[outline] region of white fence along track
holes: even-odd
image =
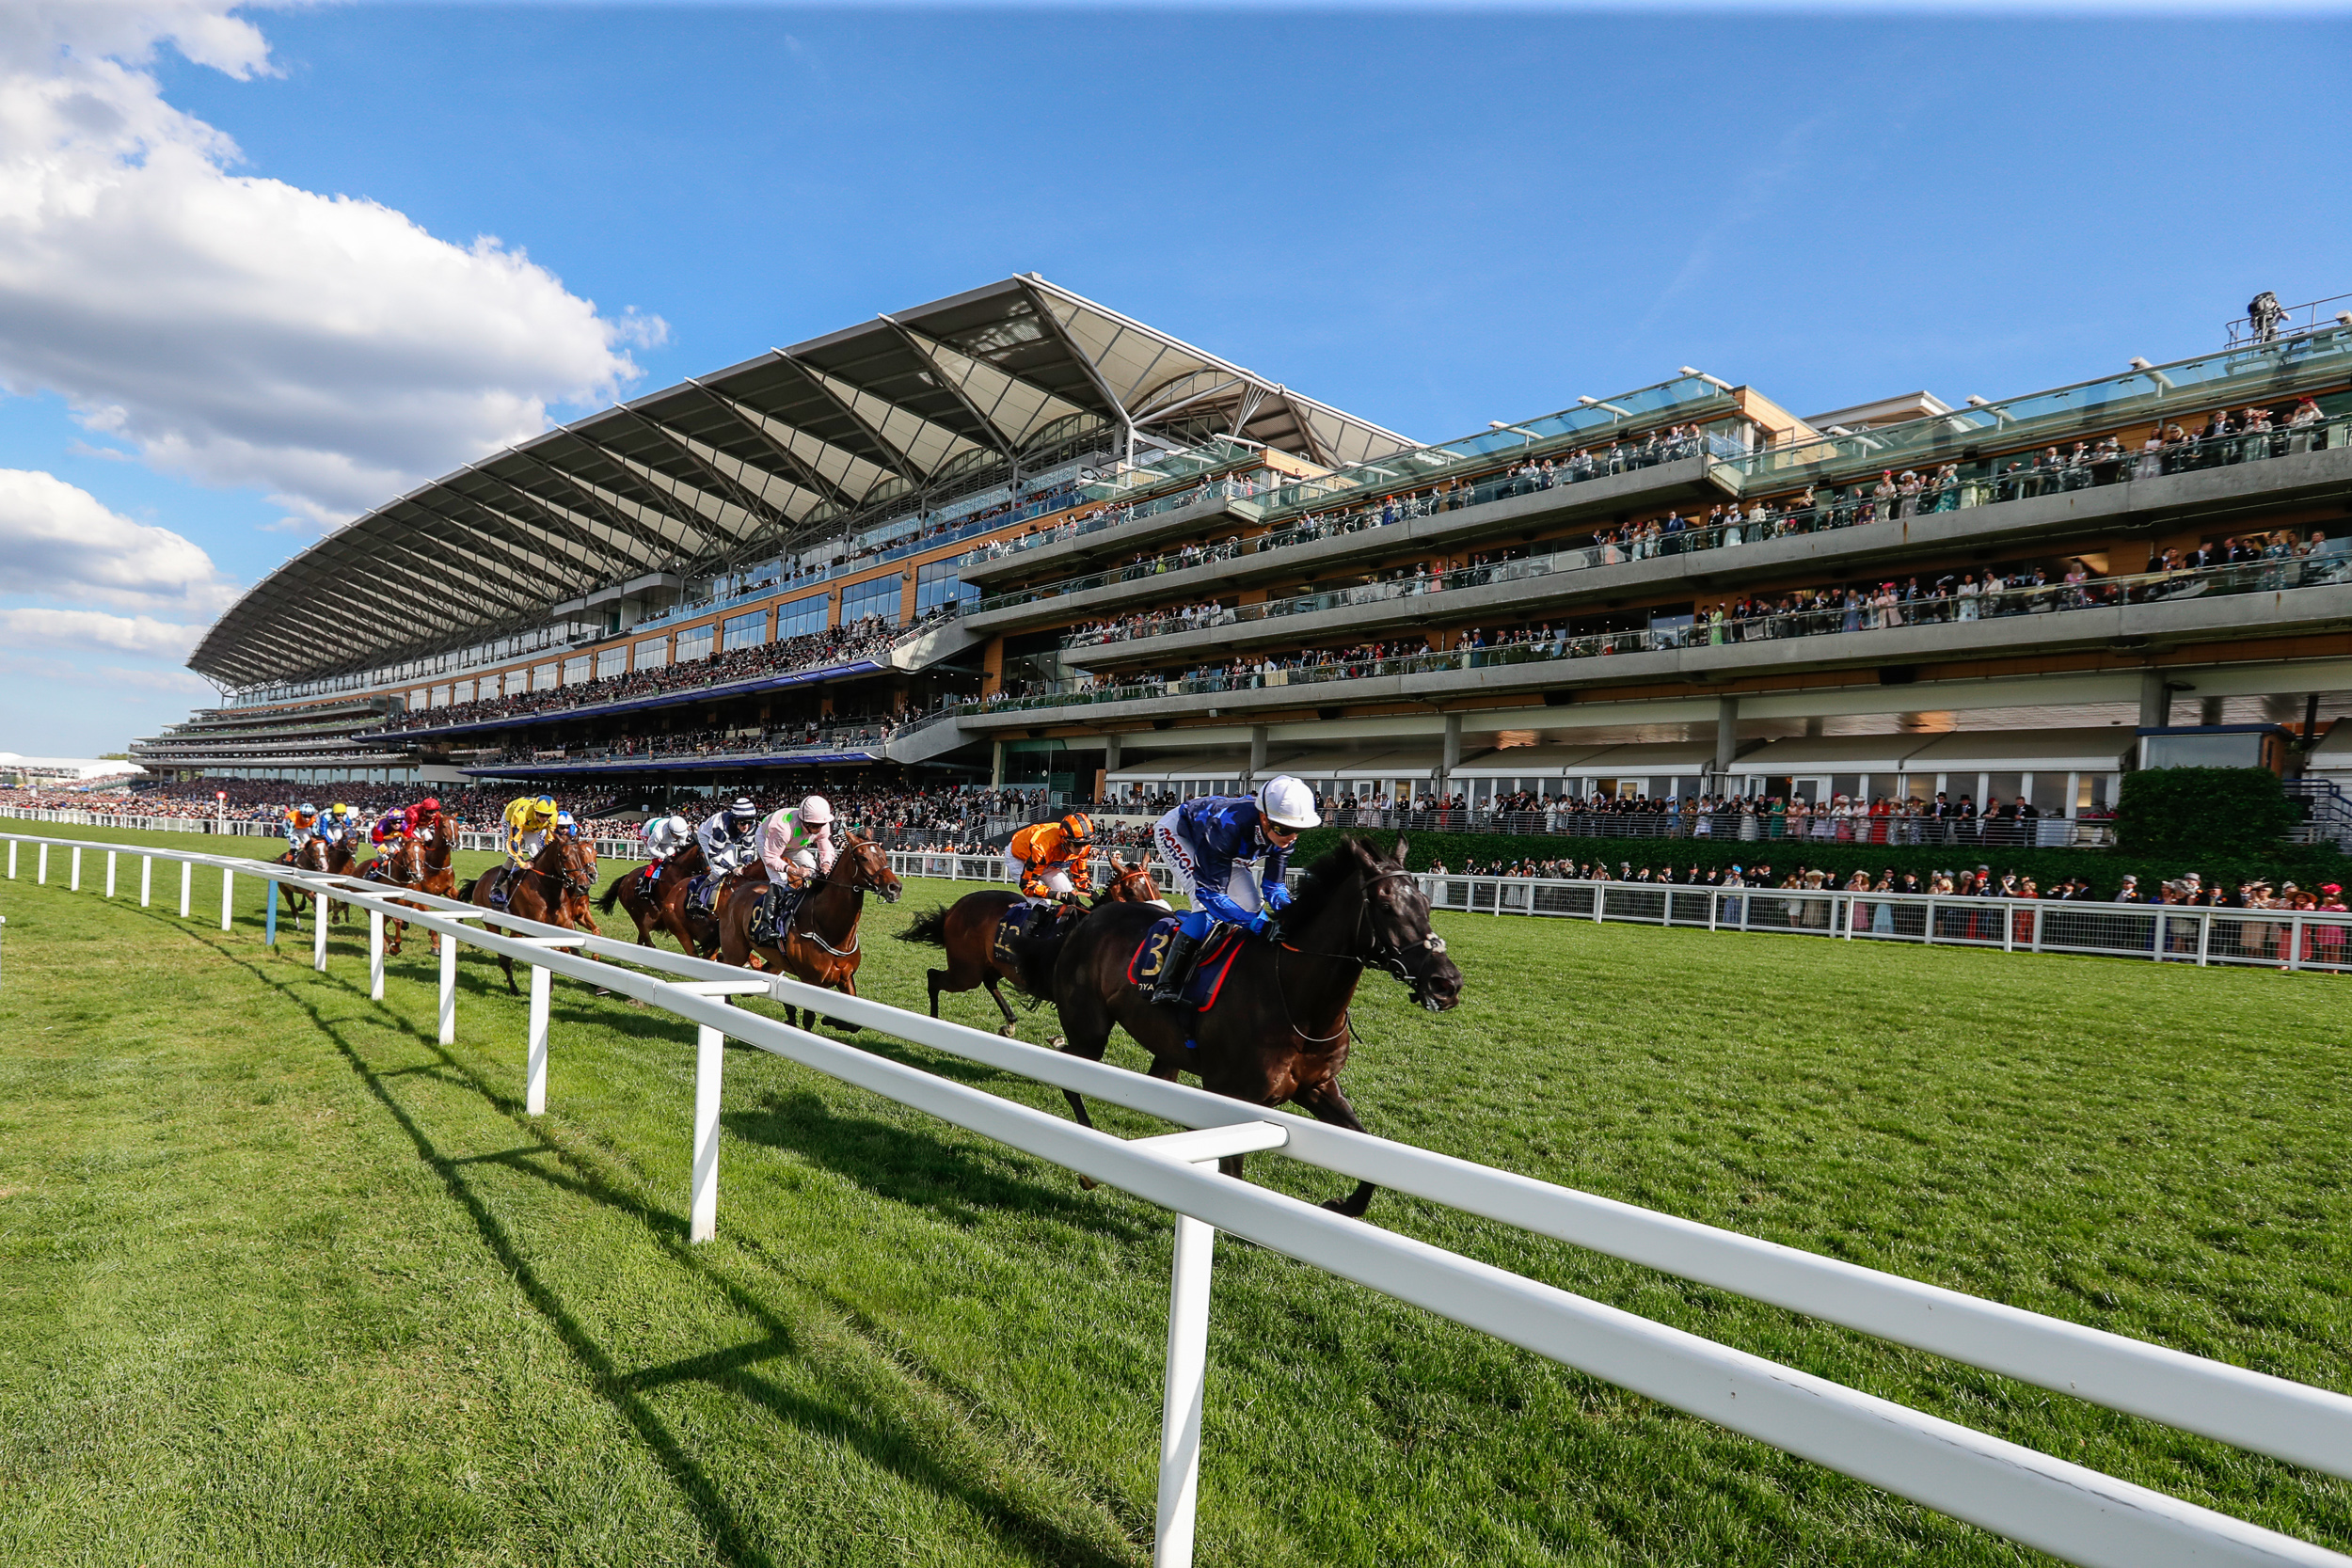
[[[89,848],[179,862],[188,868],[217,869],[229,929],[231,878],[246,874],[369,910],[371,990],[376,989],[385,916],[440,933],[440,1036],[454,1040],[455,958],[461,942],[529,965],[533,973],[523,1064],[529,1110],[545,1108],[550,1051],[545,1000],[553,974],[606,988],[663,1009],[697,1027],[691,1206],[692,1238],[707,1241],[715,1229],[723,1039],[736,1037],[1168,1208],[1178,1216],[1163,1433],[1156,1561],[1190,1561],[1214,1231],[1224,1230],[2069,1560],[2091,1564],[2352,1563],[2352,1559],[1204,1169],[1200,1164],[1243,1148],[1263,1149],[1788,1308],[2337,1476],[2352,1476],[2352,1398],[1398,1144],[1252,1106],[910,1012],[613,939],[555,929],[481,909],[246,859],[8,834],[11,878],[21,845]],[[1099,1097],[1193,1130],[1130,1142],[729,1005],[731,995],[760,992],[1046,1085]]]
[[[2295,971],[2352,972],[2352,912],[2296,911],[2103,902],[1697,885],[1415,873],[1414,879],[1436,911],[1637,924],[1694,929],[2000,949],[2006,952],[2119,957],[2205,966],[2262,966]],[[891,861],[896,874],[962,880],[1007,882],[1001,857],[896,850]],[[1169,881],[1159,861],[1150,862],[1163,887]]]

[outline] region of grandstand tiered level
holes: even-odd
[[[1027,276],[771,355],[585,420],[405,496],[302,553],[224,615],[191,661],[229,700],[133,753],[166,777],[539,784],[631,799],[840,780],[1022,786],[1106,800],[1233,788],[1279,769],[1333,795],[1486,802],[1520,794],[2027,800],[2045,822],[2096,820],[2160,731],[2282,737],[2317,772],[2352,763],[2321,738],[2352,692],[2352,316],[2311,310],[2306,329],[2032,395],[1951,407],[1922,392],[1808,418],[1698,371],[1443,445],[1418,446]]]

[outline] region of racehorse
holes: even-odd
[[[518,873],[502,864],[465,885],[458,895],[461,901],[494,909],[492,895],[502,879],[510,888],[505,912],[517,918],[543,923],[565,929],[577,929],[570,909],[575,896],[583,898],[594,886],[596,874],[595,850],[591,844],[561,834],[550,834],[529,866]],[[510,957],[499,956],[511,993],[519,994]]]
[[[1025,900],[1015,891],[993,887],[966,895],[952,906],[934,907],[899,934],[899,940],[939,945],[946,950],[947,968],[927,971],[932,1018],[938,1018],[942,993],[961,993],[983,986],[1006,1020],[1001,1035],[1017,1039],[1016,1016],[997,987],[1006,979],[1025,994],[1042,999],[1051,997],[1053,967],[1069,927],[1059,918],[1041,935],[1020,942],[1014,962],[1001,961],[995,952],[999,925],[1006,911]],[[1162,903],[1147,864],[1129,865],[1115,853],[1110,862],[1116,879],[1096,903]]]
[[[1203,1012],[1160,1005],[1128,977],[1128,966],[1160,911],[1126,905],[1105,906],[1084,920],[1065,942],[1054,974],[1054,994],[1066,1037],[1060,1049],[1088,1060],[1102,1060],[1114,1024],[1123,1027],[1153,1058],[1150,1075],[1173,1082],[1181,1071],[1194,1071],[1210,1091],[1265,1106],[1295,1103],[1320,1120],[1355,1131],[1365,1131],[1337,1080],[1350,1044],[1349,1005],[1365,969],[1377,967],[1407,984],[1414,1002],[1434,1012],[1459,1003],[1463,978],[1430,928],[1429,905],[1405,870],[1406,834],[1386,859],[1351,834],[1310,869],[1273,942],[1245,938],[1213,1007]],[[1351,1196],[1324,1205],[1350,1218],[1362,1215],[1375,1187],[1361,1180]],[[1079,1094],[1064,1091],[1080,1124],[1092,1125]],[[1220,1164],[1227,1175],[1241,1176],[1238,1155]]]
[[[455,879],[453,863],[456,826],[437,814],[420,818],[416,830],[393,850],[373,859],[360,875],[363,879],[408,888],[429,895],[449,897],[454,895]],[[389,957],[400,954],[406,922],[393,920],[387,925],[386,950]],[[429,951],[437,953],[440,940],[437,933],[429,933]]]
[[[667,931],[689,956],[708,957],[719,943],[716,923],[697,911],[690,915],[685,896],[690,881],[708,869],[699,843],[691,843],[660,865],[661,869],[649,896],[644,879],[651,865],[619,876],[596,900],[596,907],[610,914],[618,903],[636,924],[639,944],[653,946],[656,932]]]
[[[345,838],[330,842],[322,836],[312,836],[298,851],[291,849],[278,858],[278,863],[331,876],[351,875],[355,869],[356,850]],[[281,891],[287,900],[290,916],[297,923],[310,895],[296,891],[293,884],[280,884]],[[339,925],[348,918],[348,905],[338,909],[334,921]]]
[[[744,968],[755,953],[764,972],[788,974],[812,985],[855,996],[854,977],[863,958],[857,933],[865,893],[875,892],[894,905],[903,890],[881,845],[850,833],[832,869],[816,879],[776,944],[755,946],[750,928],[755,906],[769,889],[763,866],[756,880],[742,879],[732,884],[720,910],[721,961]],[[787,1006],[786,1021],[796,1025],[801,1009]],[[810,1028],[822,1022],[812,1008],[805,1009]]]

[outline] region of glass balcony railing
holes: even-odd
[[[967,566],[980,564],[1212,500],[1260,500],[1274,489],[1262,469],[1252,473],[1210,480],[1187,488],[1132,502],[1110,505],[1099,512],[1073,518],[1057,527],[993,545],[965,556],[961,563]]]
[[[2336,538],[2296,554],[2280,544],[2241,561],[2116,577],[2074,574],[2054,582],[2033,573],[2012,581],[1987,571],[1981,583],[1972,576],[1951,593],[1902,595],[1889,584],[1877,594],[1738,617],[1712,617],[1675,627],[1576,635],[1530,636],[1493,645],[1380,657],[1334,656],[1287,665],[1236,666],[1172,678],[1070,683],[1068,688],[958,705],[948,711],[964,716],[1068,707],[1539,663],[1827,635],[1863,635],[1932,624],[1957,624],[2245,594],[2278,594],[2352,582],[2352,539]]]
[[[1499,457],[1542,454],[1562,446],[1591,442],[1616,431],[1677,417],[1695,419],[1697,406],[1729,398],[1729,388],[1703,376],[1683,376],[1609,399],[1581,403],[1578,406],[1449,442],[1419,448],[1282,486],[1268,502],[1268,513],[1328,504],[1335,499],[1368,490],[1386,491],[1445,480],[1470,465],[1491,464]]]
[[[2217,354],[2161,366],[2137,367],[2124,373],[2001,402],[1975,404],[1942,414],[1842,436],[1771,448],[1749,454],[1739,463],[1745,486],[1813,478],[1846,467],[1898,469],[1945,462],[1968,447],[1996,444],[2022,446],[2105,422],[2120,426],[2195,409],[2270,404],[2352,374],[2352,325],[2340,325],[2279,341],[2244,343]]]
[[[1721,550],[1778,539],[1992,505],[2112,484],[2352,445],[2352,417],[2209,440],[2192,440],[2153,453],[2090,452],[2046,467],[1981,463],[1977,473],[1883,485],[1883,495],[1859,486],[1779,509],[1760,500],[1731,509],[1727,522],[1684,525],[1677,515],[1607,532],[1592,543],[1472,567],[1423,573],[1252,604],[1150,612],[1080,629],[1060,640],[1063,650],[1096,648],[1341,609],[1359,608],[1677,555]],[[1157,563],[1144,562],[1082,579],[1089,586],[1152,575]],[[1235,544],[1267,547],[1297,540],[1273,534]],[[998,595],[1006,603],[1021,602],[1022,595]],[[1200,560],[1222,558],[1219,551],[1207,551]]]
[[[1308,514],[1261,535],[1228,539],[1056,581],[981,596],[965,613],[1031,603],[1214,562],[1263,553],[1338,535],[1355,533],[1687,458],[1705,452],[1720,457],[1741,455],[1746,450],[1720,436],[1700,434],[1661,441],[1645,452],[1626,451],[1613,464],[1605,453],[1583,464],[1557,465],[1549,474],[1507,473],[1454,488],[1385,497],[1351,509]]]

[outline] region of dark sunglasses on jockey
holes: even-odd
[[[1286,847],[1297,839],[1300,830],[1287,827],[1262,818],[1261,827],[1269,839]]]

